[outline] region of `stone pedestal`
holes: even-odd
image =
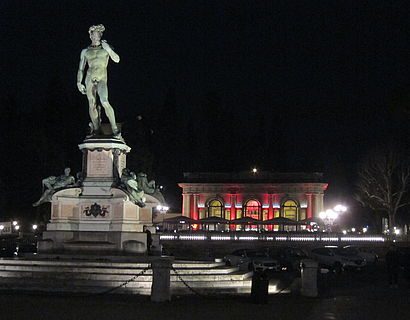
[[[147,235],[143,231],[143,225],[152,226],[152,209],[161,204],[159,200],[149,195],[145,196],[145,207],[141,208],[130,200],[126,192],[117,186],[121,175],[122,169],[126,167],[126,155],[130,150],[123,140],[105,136],[86,139],[79,147],[83,154],[83,160],[82,181],[78,187],[61,190],[55,193],[52,198],[51,219],[42,238],[47,241],[47,245],[39,246],[41,252],[97,252],[124,253],[128,254],[135,253],[145,253],[147,246]]]

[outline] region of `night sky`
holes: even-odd
[[[155,163],[171,163],[170,167],[153,165],[152,175],[169,189],[172,206],[178,210],[179,200],[175,195],[182,171],[197,170],[231,171],[248,170],[254,166],[264,170],[297,171],[320,171],[325,173],[329,184],[327,204],[342,201],[354,208],[351,198],[356,178],[356,166],[361,157],[380,141],[388,140],[406,145],[409,139],[410,81],[409,47],[410,11],[405,1],[114,1],[23,1],[14,0],[0,2],[0,57],[2,114],[10,113],[6,103],[12,99],[21,118],[42,112],[44,105],[57,92],[60,99],[83,104],[66,117],[64,129],[76,121],[86,128],[89,120],[87,99],[76,90],[76,77],[80,52],[89,44],[88,29],[91,24],[105,24],[104,37],[121,57],[119,65],[110,61],[108,77],[110,101],[116,112],[117,121],[128,123],[128,129],[142,116],[145,131],[156,138],[144,136],[154,150],[164,148],[160,159],[156,158]],[[17,157],[3,154],[1,176],[3,190],[8,190],[2,200],[6,207],[32,213],[31,203],[40,196],[41,178],[48,175],[58,175],[65,165],[53,164],[50,154],[50,170],[37,171],[30,155],[18,160],[19,168],[4,164]],[[18,136],[22,153],[37,129],[34,124],[31,128],[8,127],[3,133],[3,142]],[[77,166],[81,166],[81,155],[74,142],[70,151],[78,161]],[[170,100],[176,115],[160,113]],[[214,125],[216,132],[201,137],[202,129]],[[14,181],[9,174],[16,171],[26,178]],[[160,136],[176,136],[174,146]],[[1,149],[13,153],[13,146],[9,143]],[[138,139],[134,139],[133,152],[139,152]],[[49,147],[55,152],[61,151],[58,143]],[[124,128],[123,135],[127,142],[131,141]],[[183,165],[171,167],[174,161]],[[205,111],[210,100],[210,112]],[[68,131],[63,136],[73,135]]]

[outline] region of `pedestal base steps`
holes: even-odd
[[[150,257],[127,257],[111,256],[103,257],[88,255],[78,255],[72,256],[44,255],[40,258],[10,259],[0,259],[0,290],[37,291],[44,292],[100,294],[106,293],[115,294],[130,294],[151,295],[152,273]],[[252,272],[242,271],[235,267],[227,267],[222,262],[182,261],[173,261],[170,277],[171,294],[215,293],[216,294],[227,293],[231,294],[250,293]]]
[[[43,236],[44,240],[38,241],[38,249],[42,254],[59,253],[84,253],[95,254],[97,253],[105,255],[114,254],[146,254],[147,234],[143,232],[120,232],[114,231],[108,232],[76,231],[44,231]]]

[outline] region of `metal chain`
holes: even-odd
[[[108,294],[120,288],[125,286],[131,282],[135,280],[140,276],[144,275],[147,270],[151,269],[151,266],[144,268],[140,273],[127,280],[118,286],[113,288],[110,288],[109,290],[99,293],[95,294],[98,295],[103,295]]]
[[[64,294],[64,296],[85,297],[95,296],[108,294],[120,288],[125,286],[129,283],[135,280],[139,277],[145,274],[147,270],[151,269],[151,266],[147,266],[149,267],[144,268],[141,272],[129,279],[124,282],[118,286],[99,293],[91,293],[69,294]],[[55,296],[55,292],[35,292],[25,291],[24,294],[29,295],[33,295],[40,296],[38,295],[47,296],[51,296],[49,295]],[[6,290],[11,291],[19,292],[19,290],[13,289],[10,284],[4,283],[0,285],[0,288],[2,291],[5,286]]]
[[[182,283],[192,292],[196,295],[200,297],[209,299],[212,297],[208,295],[204,295],[200,293],[196,290],[190,286],[188,284],[181,276],[172,265],[171,268],[172,270]]]

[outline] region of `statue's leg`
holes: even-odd
[[[115,135],[119,134],[119,132],[116,123],[114,110],[110,104],[109,105],[108,96],[108,90],[106,82],[102,81],[100,81],[98,85],[98,93],[100,100],[101,103],[105,110],[106,115],[109,120],[114,136]]]
[[[93,127],[93,131],[96,132],[98,131],[100,127],[99,114],[97,108],[96,100],[97,86],[95,85],[90,81],[91,82],[86,84],[87,92],[86,90],[88,100],[89,102],[89,112],[90,118],[92,122]]]

